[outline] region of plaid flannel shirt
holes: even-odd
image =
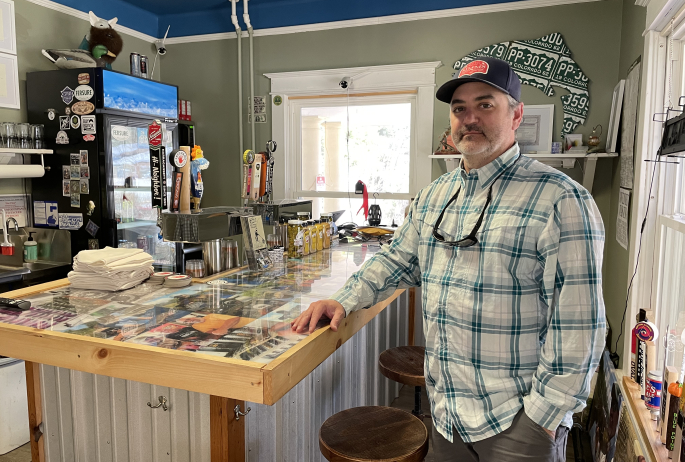
[[[563,173],[524,156],[520,157],[517,144],[489,164],[467,173],[462,167],[442,176],[418,194],[403,225],[395,233],[393,242],[375,255],[332,298],[342,303],[346,313],[371,306],[391,295],[395,289],[421,285],[426,353],[424,367],[434,426],[447,439],[453,442],[453,427],[465,442],[478,442],[508,429],[521,406],[532,420],[550,431],[561,425],[572,427],[572,414],[585,408],[591,378],[604,348],[605,318],[601,279],[604,231],[600,214],[589,192]],[[439,229],[445,240],[454,241],[466,236],[474,228],[492,183],[492,197],[475,246],[463,248],[449,246],[436,240],[431,233],[442,209],[460,186],[459,199],[448,207]]]

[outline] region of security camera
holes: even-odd
[[[163,40],[156,40],[154,43],[156,47],[158,55],[165,55],[167,51]]]
[[[351,84],[352,80],[352,78],[350,77],[343,77],[343,79],[339,82],[339,86],[343,89],[347,89],[350,84]]]

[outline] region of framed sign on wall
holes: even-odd
[[[536,154],[551,153],[554,110],[554,104],[546,105],[524,105],[524,112],[522,122],[516,132],[516,139],[519,144],[522,154]]]

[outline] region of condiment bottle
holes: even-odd
[[[302,255],[305,256],[310,254],[310,238],[311,240],[310,233],[310,228],[308,227],[306,222],[303,222],[301,226],[302,226],[302,232],[303,248]]]
[[[316,229],[317,229],[317,251],[319,251],[323,250],[324,238],[324,224],[319,220],[314,220]]]
[[[288,257],[293,258],[301,258],[303,255],[303,232],[302,221],[298,220],[288,220]]]
[[[318,249],[318,231],[315,224],[315,220],[310,220],[307,222],[310,235],[310,254],[315,253]]]

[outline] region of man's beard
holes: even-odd
[[[497,150],[502,143],[502,130],[489,129],[487,133],[479,126],[475,124],[462,126],[458,131],[452,131],[451,135],[454,143],[459,152],[466,156],[481,157],[487,157]],[[465,132],[476,132],[481,133],[477,140],[468,140],[463,138]]]

